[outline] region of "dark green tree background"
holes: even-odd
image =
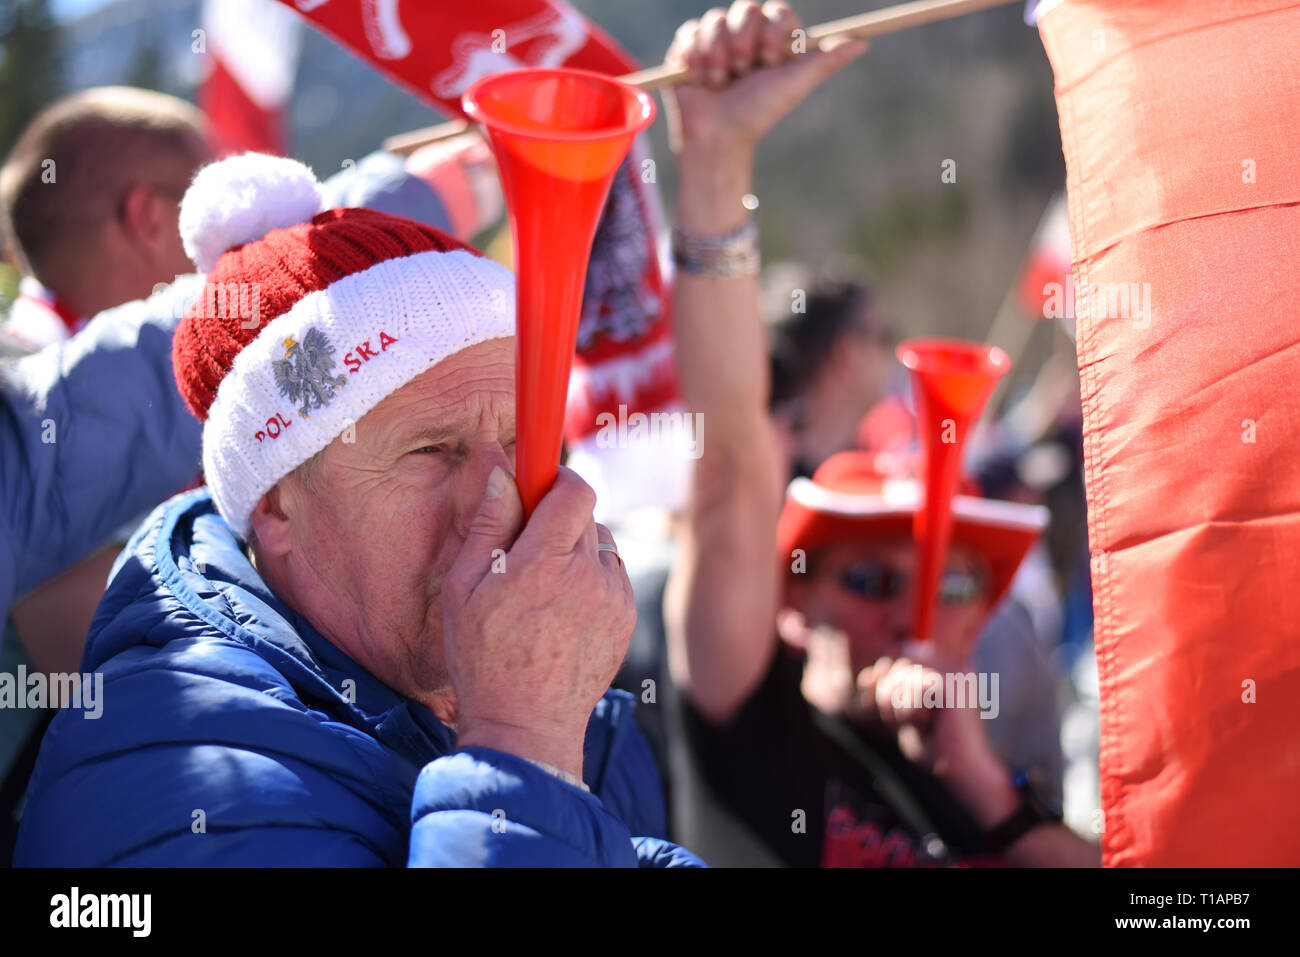
[[[63,66],[60,45],[60,30],[50,10],[49,0],[0,0],[0,154],[7,154],[25,124],[43,107],[63,93]]]
[[[60,31],[49,9],[48,0],[0,0],[0,156],[7,155],[26,123],[45,105],[60,94],[63,89]],[[16,293],[17,273],[5,263],[6,251],[0,247],[0,312],[5,311]]]

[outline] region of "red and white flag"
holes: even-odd
[[[463,116],[459,99],[467,87],[480,77],[516,68],[572,66],[615,75],[637,69],[635,62],[615,42],[562,0],[480,0],[470,3],[430,2],[423,0],[280,0],[327,34],[448,116]]]
[[[249,150],[280,155],[288,153],[285,113],[293,87],[301,41],[301,24],[298,18],[274,0],[205,0],[202,10],[203,36],[210,69],[199,90],[199,105],[208,118],[210,143],[219,157]]]

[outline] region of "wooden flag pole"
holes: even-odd
[[[807,29],[807,38],[814,44],[833,38],[865,39],[998,6],[1010,5],[1020,0],[916,0],[910,2],[813,26]],[[463,119],[391,136],[383,142],[383,150],[406,156],[425,145],[459,135],[468,131],[472,126]],[[686,68],[661,65],[621,76],[620,80],[648,91],[663,89],[679,84],[690,74]]]

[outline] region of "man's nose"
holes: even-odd
[[[471,456],[475,460],[473,466],[481,480],[481,484],[484,489],[493,468],[500,467],[509,474],[513,476],[515,470],[511,459],[500,442],[494,439],[481,441],[476,448],[477,454]]]
[[[513,478],[515,469],[499,440],[492,439],[475,442],[470,449],[457,486],[456,521],[457,528],[462,536],[466,535],[485,493],[488,479],[494,468],[499,467]]]

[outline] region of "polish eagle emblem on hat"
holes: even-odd
[[[309,417],[311,409],[324,407],[332,400],[337,390],[346,384],[346,376],[333,375],[335,347],[317,327],[306,329],[300,342],[290,336],[284,340],[285,358],[273,360],[273,372],[281,394],[294,403],[302,402],[298,410],[303,417]]]

